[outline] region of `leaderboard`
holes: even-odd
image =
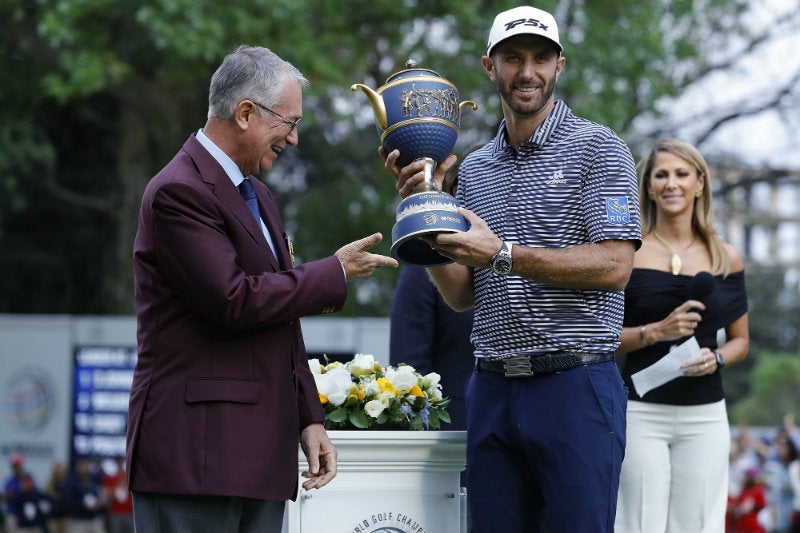
[[[111,458],[125,456],[127,412],[134,368],[136,363],[137,355],[136,348],[129,346],[80,346],[75,349],[74,364],[72,434],[72,457]]]

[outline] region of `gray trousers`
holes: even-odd
[[[285,502],[225,496],[202,496],[133,492],[134,533],[281,533],[283,521]]]

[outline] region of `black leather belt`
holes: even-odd
[[[610,361],[614,359],[614,353],[599,354],[576,351],[561,351],[547,354],[529,355],[516,355],[495,359],[476,358],[476,366],[481,369],[497,372],[502,372],[508,377],[525,377],[548,374],[568,370],[579,366]]]

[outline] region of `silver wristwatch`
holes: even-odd
[[[720,369],[724,367],[726,363],[723,356],[719,351],[715,351],[715,356],[717,364]]]
[[[511,272],[514,264],[511,251],[512,249],[512,243],[506,242],[504,241],[500,250],[490,261],[490,267],[493,272],[498,275],[505,275]]]

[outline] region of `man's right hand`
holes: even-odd
[[[367,237],[358,240],[346,245],[341,248],[334,254],[341,262],[345,270],[347,281],[358,279],[372,275],[378,267],[385,266],[398,267],[398,262],[393,258],[386,256],[367,252],[367,250],[373,247],[382,241],[382,233],[375,233]]]
[[[425,177],[424,169],[425,165],[424,161],[420,159],[413,161],[403,168],[399,167],[397,163],[400,153],[396,148],[391,153],[387,153],[385,148],[381,145],[378,150],[380,156],[384,159],[387,172],[395,179],[396,187],[401,197],[405,198],[413,193],[415,187],[423,182]],[[438,190],[442,190],[442,186],[444,178],[447,173],[457,162],[457,157],[451,154],[437,166],[434,174],[434,178],[437,184]]]

